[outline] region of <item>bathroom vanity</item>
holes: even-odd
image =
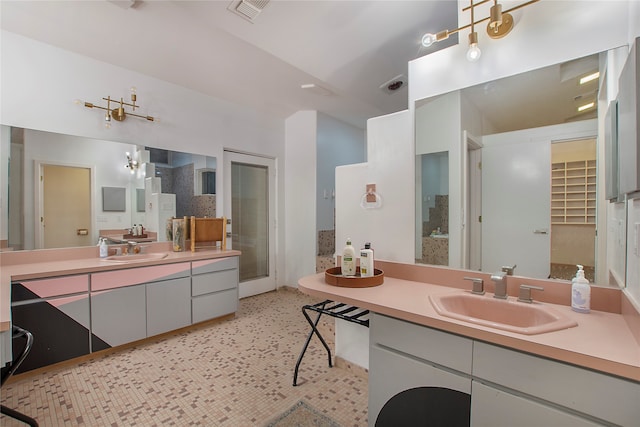
[[[82,249],[20,252],[15,254],[2,254],[2,314],[3,326],[12,322],[34,334],[34,346],[18,372],[22,372],[114,347],[123,345],[237,312],[238,303],[238,251],[213,249],[193,252],[151,252],[146,256],[123,256],[100,259],[93,254],[95,247]],[[3,364],[10,359],[8,332],[3,327]],[[160,249],[168,249],[167,243],[156,245]],[[28,262],[36,257],[42,262]]]
[[[436,311],[429,297],[468,293],[472,285],[464,278],[470,274],[484,280],[487,293],[482,298],[492,298],[489,275],[460,270],[376,261],[376,267],[386,271],[384,284],[371,288],[341,288],[326,284],[322,274],[299,279],[301,291],[316,297],[354,305],[372,311],[369,333],[369,425],[374,426],[381,412],[393,410],[392,401],[417,390],[452,390],[468,397],[450,404],[442,398],[433,410],[466,411],[470,424],[476,426],[515,425],[636,425],[640,415],[640,343],[638,339],[639,314],[630,310],[620,289],[593,288],[593,310],[590,314],[575,313],[570,308],[569,284],[556,281],[533,280],[509,276],[507,286],[510,297],[514,300],[521,284],[544,286],[546,291],[535,293],[533,304],[548,308],[576,322],[577,326],[543,333],[525,334],[444,316]],[[427,407],[431,402],[425,399],[413,406]],[[530,304],[512,301],[516,308]]]

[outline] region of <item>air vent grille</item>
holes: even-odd
[[[257,17],[266,6],[270,0],[235,0],[228,6],[228,10],[238,15],[251,22]]]

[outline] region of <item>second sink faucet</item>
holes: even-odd
[[[517,265],[514,264],[513,266],[502,266],[500,270],[510,276],[513,275],[514,271],[517,266]]]
[[[507,273],[503,271],[496,273],[492,274],[491,279],[494,283],[495,287],[494,294],[494,298],[507,299]]]

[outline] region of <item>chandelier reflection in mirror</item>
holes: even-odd
[[[511,12],[537,2],[540,0],[531,0],[510,8],[503,12],[502,5],[498,3],[498,0],[481,0],[476,2],[470,0],[470,5],[462,9],[463,12],[470,11],[470,24],[451,30],[445,30],[435,33],[426,33],[422,38],[422,45],[427,48],[435,43],[446,39],[451,35],[466,29],[470,27],[469,42],[469,47],[466,56],[469,61],[474,62],[480,58],[481,51],[478,45],[478,36],[474,26],[489,20],[486,31],[489,37],[493,39],[501,38],[507,35],[513,28],[514,22]],[[489,16],[476,21],[474,12],[476,7],[492,1],[494,3],[490,10]]]
[[[125,164],[125,168],[129,168],[131,174],[134,174],[135,172],[140,166],[139,162],[137,160],[133,159],[130,152],[126,152],[127,163]]]
[[[84,102],[84,106],[88,108],[95,108],[105,110],[105,127],[110,128],[112,120],[120,122],[124,121],[127,116],[132,116],[147,120],[152,122],[157,120],[152,116],[147,116],[135,113],[136,109],[141,107],[136,103],[137,99],[136,88],[132,86],[131,91],[131,102],[125,102],[122,96],[119,101],[111,96],[103,97],[102,99],[107,102],[106,107],[93,104],[89,102]],[[77,105],[83,102],[79,100],[76,100]],[[126,110],[130,108],[130,112]]]

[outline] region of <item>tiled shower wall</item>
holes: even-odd
[[[209,217],[216,217],[216,195],[194,195],[194,164],[188,164],[177,168],[156,167],[157,176],[161,177],[161,191],[164,193],[171,193],[176,195],[176,217],[179,218],[186,216]]]

